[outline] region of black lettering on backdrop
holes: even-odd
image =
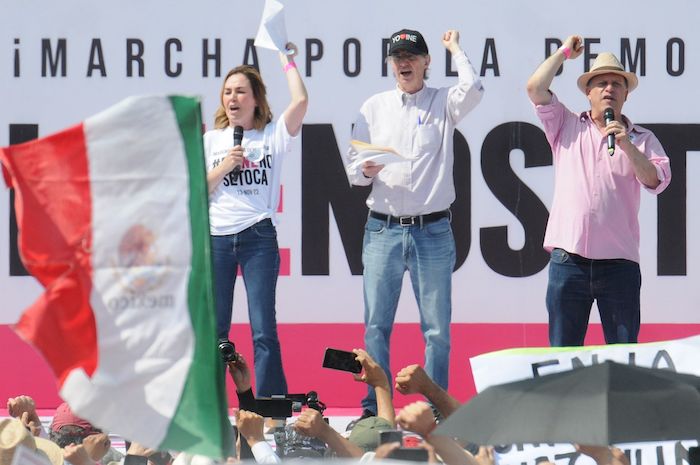
[[[595,59],[599,55],[591,50],[591,46],[594,44],[600,44],[600,38],[584,38],[584,72],[590,71],[591,61]]]
[[[253,66],[255,68],[259,71],[259,63],[256,49],[254,45],[254,39],[246,39],[246,43],[243,62],[243,63],[247,65]],[[249,61],[252,56],[252,62]],[[218,76],[221,74],[217,74],[217,78]]]
[[[445,76],[449,77],[453,77],[458,76],[458,75],[457,71],[452,69],[452,55],[450,51],[446,49],[445,50]]]
[[[657,276],[685,276],[687,272],[687,185],[686,161],[687,152],[700,150],[700,124],[641,124],[652,131],[660,141],[671,161],[672,181],[665,191],[657,197]]]
[[[19,49],[20,39],[18,38],[14,38],[14,43],[16,46],[13,51],[13,63],[14,77],[20,77],[20,56]]]
[[[370,189],[366,187],[350,187],[342,161],[333,129],[332,124],[304,124],[302,130],[302,219],[302,275],[329,275],[329,205],[331,207],[351,273],[355,275],[361,275],[363,270],[361,256],[362,241],[367,214],[365,201]]]
[[[632,56],[630,40],[624,37],[621,41],[621,47],[620,58],[623,68],[640,76],[646,76],[646,40],[642,38],[637,39],[635,47],[634,58]]]
[[[390,44],[390,39],[384,38],[381,43],[381,52],[382,72],[381,76],[385,78],[388,74],[388,62],[387,64],[388,51]]]
[[[176,38],[169,38],[164,45],[164,68],[165,74],[169,77],[175,77],[179,76],[182,72],[182,66],[181,62],[175,62],[175,69],[173,69],[172,64],[172,49],[174,45],[176,52],[182,52],[182,44],[180,40]]]
[[[453,178],[455,189],[455,200],[450,208],[452,213],[452,218],[451,225],[456,247],[456,257],[455,270],[459,269],[465,262],[470,250],[471,242],[471,158],[470,149],[465,137],[456,129],[453,138],[454,155]]]
[[[480,73],[480,77],[484,77],[487,69],[491,69],[496,77],[500,76],[500,73],[498,64],[498,60],[496,51],[495,40],[494,38],[487,38],[485,42]]]
[[[549,213],[546,207],[533,191],[526,186],[513,172],[510,165],[510,154],[513,149],[520,149],[524,152],[526,168],[552,165],[551,149],[541,129],[531,124],[522,122],[503,123],[490,131],[483,143],[481,160],[483,176],[493,195],[520,221],[524,229],[525,241],[521,250],[512,250],[508,243],[508,227],[504,226],[482,228],[480,232],[480,240],[482,256],[490,268],[501,275],[512,277],[521,277],[534,275],[543,269],[548,261],[548,255],[542,247],[543,238]]]
[[[554,53],[557,49],[563,45],[562,41],[557,38],[545,38],[545,49],[544,58],[546,59]],[[554,76],[559,76],[563,71],[563,63],[558,69]]]
[[[10,221],[9,222],[10,229],[9,240],[9,272],[10,276],[28,276],[29,274],[21,260],[18,248],[18,231],[16,217],[14,207],[14,189],[10,189],[9,204]],[[38,136],[38,124],[9,124],[9,144],[14,145],[36,139]]]
[[[101,40],[98,38],[93,38],[90,49],[90,53],[88,61],[87,77],[92,77],[93,71],[98,70],[103,78],[107,76],[104,60],[103,52],[101,44]]]
[[[668,40],[666,47],[666,58],[667,56],[666,65],[667,73],[671,76],[679,76],[683,74],[685,65],[684,62],[684,51],[685,47],[682,39],[674,37]],[[674,49],[677,49],[677,64],[674,68]]]
[[[47,67],[50,71],[51,77],[55,77],[57,75],[59,64],[60,66],[60,75],[65,78],[67,70],[67,41],[64,37],[57,40],[55,56],[51,47],[51,39],[42,39],[42,77],[47,77]]]
[[[359,40],[355,38],[350,38],[345,41],[343,47],[343,69],[346,76],[351,77],[355,77],[359,75],[361,71],[361,45]],[[354,49],[354,70],[350,70],[350,60],[349,58],[351,45]]]
[[[319,61],[323,56],[324,51],[323,46],[323,42],[319,39],[312,38],[306,39],[305,50],[306,61],[305,65],[306,71],[305,77],[310,77],[312,74],[311,63],[314,61]]]
[[[128,38],[126,41],[126,55],[127,77],[134,77],[134,64],[136,64],[138,71],[138,77],[144,77],[145,69],[145,65],[143,57],[145,47],[142,40],[133,38]]]
[[[202,39],[202,77],[209,77],[209,62],[213,60],[215,67],[214,77],[221,77],[221,40],[218,38],[214,40],[214,52],[209,52],[209,39]]]

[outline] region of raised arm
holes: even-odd
[[[549,90],[554,77],[557,71],[566,59],[576,59],[582,52],[582,46],[583,40],[581,36],[573,35],[566,39],[561,47],[541,63],[529,79],[527,83],[527,90],[530,100],[537,105],[545,105],[551,102],[551,94]]]
[[[448,112],[456,123],[460,120],[479,103],[483,96],[484,88],[474,68],[459,43],[460,33],[455,30],[447,30],[442,37],[442,44],[452,55],[454,62],[457,67],[458,81],[457,85],[451,87],[448,96]]]
[[[352,349],[356,356],[356,360],[361,363],[363,370],[362,374],[352,374],[356,381],[361,381],[366,383],[374,388],[377,402],[377,416],[383,418],[393,425],[395,425],[395,412],[391,396],[391,385],[386,374],[379,364],[371,358],[371,357],[364,349]]]
[[[461,406],[460,402],[444,390],[431,379],[420,365],[414,364],[403,368],[397,374],[395,380],[395,387],[397,391],[404,395],[417,393],[422,395],[435,406],[445,419]]]
[[[294,52],[288,55],[280,52],[280,59],[287,81],[291,97],[291,100],[284,114],[286,126],[290,135],[295,136],[299,133],[308,105],[308,94],[294,59],[298,52],[297,46],[290,42],[287,45],[287,50]]]

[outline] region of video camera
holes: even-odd
[[[326,404],[319,400],[317,392],[311,391],[305,394],[290,394],[256,399],[256,413],[262,416],[281,419],[292,417],[294,412],[300,412],[303,406],[316,410],[322,414],[326,408]],[[273,434],[278,454],[283,457],[321,457],[325,454],[326,446],[322,441],[300,434],[294,429],[294,425],[292,423],[275,428]]]
[[[322,415],[326,408],[325,403],[321,402],[316,391],[310,391],[306,394],[288,394],[284,397],[292,401],[292,410],[295,412],[300,412],[303,406],[306,406],[310,408],[319,411]]]

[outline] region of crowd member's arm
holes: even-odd
[[[630,465],[629,460],[622,450],[616,447],[596,446],[575,444],[576,451],[594,459],[597,465]]]
[[[457,68],[458,82],[456,86],[451,87],[448,96],[447,106],[449,114],[455,122],[460,120],[481,101],[484,91],[483,86],[477,74],[464,51],[459,44],[460,33],[455,30],[448,30],[443,34],[442,39],[443,46],[451,53],[454,62]]]
[[[444,419],[446,418],[462,405],[453,397],[438,385],[431,379],[420,365],[413,364],[403,368],[397,374],[395,380],[395,389],[402,394],[421,394],[438,409]]]
[[[14,418],[19,418],[25,427],[35,436],[48,437],[44,430],[40,419],[36,411],[35,401],[30,396],[23,395],[11,398],[8,398],[7,405],[8,414]]]
[[[251,377],[250,370],[244,357],[240,353],[236,352],[236,356],[234,360],[227,363],[228,367],[229,373],[236,387],[236,393],[238,400],[240,410],[252,411],[256,411],[256,402],[252,388]],[[240,441],[240,456],[241,460],[254,458],[255,454],[251,449],[247,441]]]
[[[356,356],[356,360],[361,363],[363,370],[361,374],[353,374],[356,381],[361,381],[373,387],[375,391],[377,408],[377,416],[386,419],[392,426],[395,425],[395,410],[393,404],[391,393],[391,385],[384,370],[371,357],[364,349],[352,349]]]
[[[565,52],[568,48],[568,59],[574,59],[581,55],[583,40],[581,36],[573,35],[566,39],[561,47],[541,63],[529,79],[527,83],[527,90],[530,100],[536,105],[546,105],[550,103],[552,99],[552,95],[549,89],[556,73],[559,68],[567,58]]]
[[[316,438],[326,443],[335,453],[339,457],[359,458],[364,454],[364,450],[357,446],[341,435],[327,423],[323,419],[321,413],[313,409],[307,408],[298,416],[294,424],[295,430],[303,435]]]
[[[270,446],[266,441],[264,435],[264,418],[256,413],[243,410],[239,410],[236,414],[236,424],[241,435],[245,439],[251,450],[255,458],[256,462],[265,464],[280,463],[281,461],[280,457],[276,455]]]
[[[63,455],[65,462],[69,465],[94,465],[98,462],[93,461],[89,456],[87,451],[81,443],[77,445],[72,443],[63,448]]]
[[[465,450],[452,438],[445,436],[440,436],[431,434],[436,426],[431,406],[424,402],[415,402],[405,407],[399,413],[396,418],[398,425],[405,430],[411,431],[421,435],[425,441],[432,445],[437,453],[447,465],[481,465],[470,453]]]
[[[293,52],[289,54],[280,53],[280,59],[287,81],[291,97],[291,100],[284,113],[285,123],[288,131],[290,135],[295,136],[298,134],[302,126],[303,119],[306,113],[308,105],[308,94],[294,59],[298,52],[297,46],[290,42],[287,45],[287,50]]]

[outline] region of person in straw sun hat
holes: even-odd
[[[9,418],[0,420],[0,465],[11,465],[14,457],[18,450],[19,446],[22,446],[43,459],[47,464],[56,465],[60,465],[64,464],[64,455],[62,449],[57,445],[49,440],[33,436],[20,420]]]
[[[576,114],[564,106],[550,89],[555,74],[565,61],[577,59],[582,53],[582,37],[573,34],[565,40],[560,48],[539,65],[527,82],[527,92],[544,127],[546,137],[551,146],[555,175],[554,195],[544,240],[544,248],[551,253],[546,303],[549,316],[549,339],[552,346],[583,346],[593,300],[597,301],[606,343],[629,343],[637,341],[640,323],[639,221],[640,185],[653,194],[659,194],[667,187],[671,179],[670,162],[658,140],[651,131],[632,123],[621,111],[629,95],[638,85],[638,76],[626,70],[612,52],[599,53],[589,71],[578,77],[577,85],[589,100],[590,110]]]

